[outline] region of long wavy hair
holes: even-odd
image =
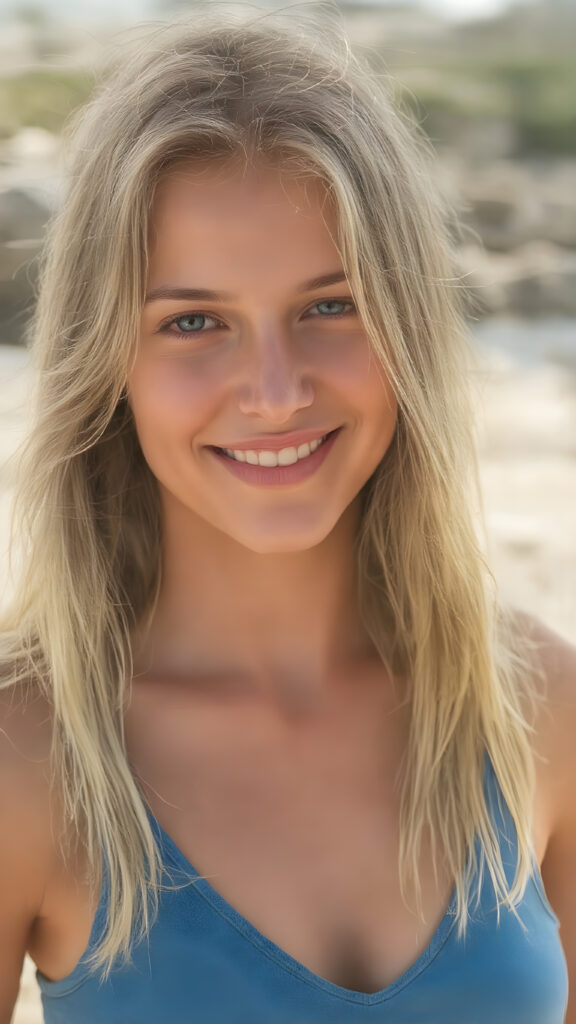
[[[534,780],[530,717],[526,710],[530,675],[502,615],[478,538],[469,354],[443,205],[432,184],[427,146],[390,99],[385,75],[351,52],[337,14],[325,5],[315,12],[291,9],[281,14],[195,11],[193,18],[147,29],[105,75],[91,102],[72,121],[67,134],[71,157],[66,195],[51,224],[42,261],[39,300],[31,332],[36,373],[35,416],[23,458],[16,518],[21,533],[22,565],[14,600],[4,616],[0,639],[0,676],[4,687],[22,682],[40,689],[51,705],[53,782],[62,796],[65,818],[85,844],[95,895],[104,864],[110,893],[107,927],[91,961],[106,974],[149,929],[157,911],[162,865],[141,792],[127,760],[123,720],[131,683],[131,637],[153,608],[161,573],[161,518],[157,484],[141,452],[125,393],[145,293],[151,209],[159,180],[182,159],[276,159],[286,168],[311,170],[324,180],[337,212],[339,253],[375,355],[394,387],[400,407],[393,444],[367,484],[357,543],[358,600],[369,635],[411,707],[409,739],[398,783],[401,795],[399,873],[403,893],[419,897],[418,863],[426,831],[456,880],[458,933],[465,932],[474,877],[488,869],[499,904],[515,908],[531,871],[531,802]],[[484,757],[488,754],[519,834],[517,868],[511,885],[506,878],[483,786]]]

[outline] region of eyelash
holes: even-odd
[[[186,311],[164,321],[160,324],[159,333],[165,333],[174,334],[181,337],[188,337],[208,333],[208,331],[220,328],[225,326],[222,322],[215,317],[201,310],[196,310],[192,311]],[[170,329],[179,321],[187,317],[196,317],[196,316],[214,320],[218,327],[195,331],[183,331],[179,330],[175,331]],[[308,311],[316,307],[321,304],[330,303],[338,303],[349,308],[340,313],[330,314],[317,314],[315,318],[329,320],[340,319],[357,311],[354,304],[350,299],[328,298],[330,299],[319,300],[310,307]]]

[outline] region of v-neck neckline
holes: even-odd
[[[367,1005],[383,1002],[390,999],[413,981],[435,958],[444,944],[455,922],[457,896],[455,883],[446,911],[426,947],[414,962],[390,984],[372,993],[368,993],[341,986],[317,974],[279,946],[262,932],[215,889],[205,876],[201,876],[146,804],[146,809],[152,824],[156,829],[163,849],[175,864],[194,880],[193,891],[200,894],[220,916],[224,918],[241,934],[264,954],[277,962],[285,970],[305,983],[321,989],[333,996],[345,1001]]]

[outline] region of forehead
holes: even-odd
[[[181,210],[189,207],[197,212],[207,204],[216,205],[226,216],[255,203],[270,209],[287,206],[306,216],[316,216],[320,209],[330,216],[332,206],[328,184],[313,170],[286,168],[281,162],[261,159],[250,163],[237,157],[226,160],[188,160],[176,165],[162,177],[157,187],[153,207],[153,217],[164,214],[176,206]]]
[[[288,171],[278,164],[262,163],[247,165],[239,161],[223,163],[190,161],[173,168],[159,183],[152,210],[149,252],[151,274],[172,276],[187,273],[218,274],[233,270],[237,274],[257,273],[263,280],[275,272],[289,273],[312,264],[312,275],[319,272],[316,263],[324,273],[342,265],[335,242],[336,222],[329,189],[319,176],[309,171]]]

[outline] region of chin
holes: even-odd
[[[235,530],[232,538],[246,548],[257,554],[284,554],[308,551],[322,544],[333,530],[333,524],[313,529],[295,529],[293,524],[292,529],[280,530],[267,530],[260,528],[255,532],[250,531],[242,535]]]

